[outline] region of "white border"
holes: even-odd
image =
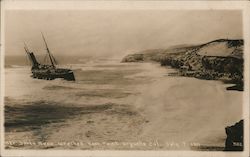
[[[2,9],[4,5],[3,4],[1,1],[1,35],[0,39],[1,43],[0,55],[0,84],[1,82],[0,88],[1,86],[0,95],[0,108],[1,106],[0,113],[0,131],[0,157],[3,153],[4,137],[4,96],[5,84],[4,75],[5,71],[4,66],[4,50],[5,52],[4,46],[5,44],[3,38],[4,40],[4,24],[3,26],[4,20],[4,10]]]
[[[244,46],[244,87],[243,104],[243,108],[244,126],[244,146],[246,150],[247,148],[246,156],[250,156],[249,152],[250,146],[249,142],[250,138],[249,125],[250,116],[249,115],[250,109],[249,111],[250,101],[250,95],[249,91],[250,83],[250,7],[249,2],[247,6],[246,4],[246,8],[243,11],[243,20]]]
[[[155,1],[151,0],[145,1],[135,1],[131,0],[117,1],[110,1],[106,0],[102,1],[98,1],[92,0],[93,1],[83,0],[84,1],[78,0],[52,0],[54,1],[45,0],[41,1],[37,0],[3,0],[2,2],[4,6],[2,8],[10,10],[17,9],[15,10],[23,9],[47,10],[51,9],[56,10],[108,10],[116,9],[123,10],[134,10],[132,9],[141,10],[139,9],[146,10],[162,9],[173,10],[195,10],[193,9],[202,10],[212,9],[216,10],[220,9],[227,10],[233,10],[237,9],[241,10],[245,8],[250,3],[243,1]]]
[[[151,156],[189,156],[195,157],[206,156],[213,157],[217,156],[236,157],[244,157],[249,156],[249,85],[249,65],[250,39],[250,3],[247,1],[47,1],[31,1],[26,0],[20,1],[15,0],[9,1],[1,1],[1,50],[1,121],[1,155],[4,156],[102,156],[136,156],[140,157]],[[243,152],[217,152],[209,151],[205,152],[195,151],[95,151],[73,150],[4,150],[4,141],[3,122],[4,118],[3,105],[3,97],[5,83],[4,82],[4,36],[4,10],[20,10],[58,10],[113,10],[117,9],[122,10],[189,10],[206,10],[210,9],[217,10],[243,10],[244,40],[245,73],[244,77],[245,85],[243,110],[244,116],[245,133],[244,150]]]

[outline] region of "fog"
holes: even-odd
[[[45,47],[40,33],[43,32],[47,40],[49,46],[52,52],[57,55],[88,56],[116,56],[120,57],[127,54],[147,49],[151,49],[166,48],[173,45],[186,44],[198,44],[221,38],[226,38],[235,39],[242,38],[242,15],[240,11],[206,10],[208,11],[179,11],[157,10],[87,10],[83,11],[63,10],[58,11],[52,10],[42,10],[38,11],[30,10],[9,10],[5,12],[5,41],[6,55],[24,55],[23,43],[26,42],[29,48],[39,54],[45,53]]]

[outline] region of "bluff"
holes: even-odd
[[[227,88],[229,89],[243,90],[243,61],[244,63],[243,55],[243,51],[244,43],[242,39],[236,40],[223,39],[219,39],[204,44],[196,45],[183,45],[171,47],[167,49],[155,49],[139,52],[125,56],[122,60],[122,62],[147,62],[151,61],[158,62],[163,66],[169,66],[178,69],[178,75],[190,77],[195,77],[200,79],[215,80],[221,80],[225,82],[237,84],[233,87]]]

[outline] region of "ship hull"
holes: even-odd
[[[39,72],[35,71],[33,72],[32,73],[32,77],[34,78],[48,80],[53,80],[59,78],[66,79],[64,80],[71,81],[75,81],[75,79],[73,71],[71,71],[63,73],[51,73]]]

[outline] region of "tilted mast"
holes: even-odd
[[[24,48],[29,60],[31,61],[29,62],[32,62],[31,59],[29,50],[25,42],[24,43]]]
[[[24,42],[24,48],[27,54],[29,59],[32,64],[33,67],[38,67],[40,65],[36,59],[36,58],[33,52],[29,51],[29,50],[26,44]]]
[[[51,54],[47,44],[44,36],[43,33],[41,33],[44,41],[45,43],[46,49],[48,53],[52,66],[55,67]]]
[[[27,54],[31,53],[30,52],[25,42],[24,43],[24,48]]]

